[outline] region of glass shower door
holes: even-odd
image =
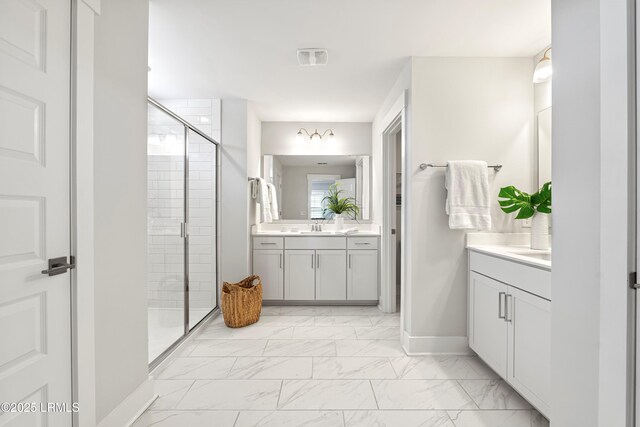
[[[148,118],[147,160],[148,180],[147,203],[148,257],[148,283],[149,361],[155,360],[185,334],[185,250],[183,226],[185,219],[185,175],[185,126],[153,105],[149,105]]]
[[[216,234],[217,208],[217,146],[190,129],[188,135],[188,201],[188,290],[189,330],[198,324],[217,304],[216,286],[217,280],[217,238]]]

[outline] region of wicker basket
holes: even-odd
[[[237,283],[230,283],[224,282],[222,292],[222,311],[225,324],[229,327],[236,328],[246,326],[257,322],[260,316],[262,305],[262,283],[259,276],[254,275],[248,277]]]

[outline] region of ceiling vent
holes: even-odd
[[[311,66],[326,65],[328,62],[328,52],[326,49],[312,48],[306,48],[304,49],[297,49],[297,56],[299,65],[304,66]]]

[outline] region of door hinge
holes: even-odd
[[[640,289],[640,284],[638,283],[637,276],[637,272],[632,272],[630,273],[629,274],[629,286],[633,289]]]

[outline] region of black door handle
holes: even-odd
[[[49,276],[53,276],[65,273],[68,269],[72,269],[76,267],[74,257],[71,257],[71,262],[67,264],[67,256],[63,257],[53,258],[48,260],[48,270],[42,270],[41,273]]]

